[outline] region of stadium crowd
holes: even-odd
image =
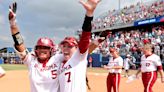
[[[122,30],[119,31],[108,35],[106,40],[95,50],[94,51],[93,53],[102,53],[103,56],[106,56],[110,54],[109,49],[111,46],[117,48],[119,50],[120,54],[124,59],[128,53],[136,59],[136,62],[140,62],[140,58],[143,53],[141,52],[143,44],[149,43],[153,44],[154,48],[154,53],[155,53],[160,56],[161,59],[164,63],[164,27],[163,25],[161,26],[155,26],[150,30],[140,29],[132,30],[128,31]],[[100,37],[96,36],[93,33],[92,39],[96,39]]]
[[[117,10],[109,11],[102,16],[101,16],[94,20],[93,25],[93,29],[95,29],[95,30],[104,28],[109,27],[114,27],[118,26],[131,24],[135,21],[144,19],[158,17],[164,15],[164,1],[162,0],[157,0],[156,1],[146,2],[147,3],[138,2],[136,5],[132,5],[128,7],[127,6],[120,10]]]
[[[128,53],[136,59],[136,62],[139,62],[142,54],[141,50],[141,46],[145,43],[149,42],[153,44],[154,46],[154,52],[161,57],[161,59],[164,63],[164,26],[155,26],[150,30],[151,29],[147,29],[145,32],[145,29],[139,29],[127,31],[125,30],[121,30],[119,31],[108,35],[108,39],[105,40],[99,47],[95,49],[93,53],[100,53],[104,56],[110,55],[109,54],[109,50],[108,52],[110,46],[115,47],[119,50],[120,54],[124,59]],[[135,5],[127,6],[120,10],[115,10],[107,12],[105,15],[99,17],[93,21],[93,30],[102,29],[102,28],[118,26],[122,25],[126,25],[131,24],[135,21],[139,20],[152,18],[157,17],[164,15],[164,0],[155,0],[155,1],[144,3],[139,2]],[[5,60],[5,63],[15,63],[15,58],[10,60]],[[59,48],[60,46],[57,45],[56,47],[57,53],[60,53],[61,52]],[[93,35],[92,33],[92,39],[96,39],[100,37]],[[16,62],[17,63],[18,62],[22,64],[22,63],[20,60]]]

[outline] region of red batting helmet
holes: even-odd
[[[35,48],[38,46],[43,46],[50,47],[51,51],[51,53],[53,53],[57,50],[55,50],[55,45],[52,40],[46,37],[42,38],[38,38],[40,39],[38,40],[36,45]]]

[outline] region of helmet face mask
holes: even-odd
[[[50,50],[52,48],[45,46],[36,46],[35,48],[36,50],[41,49],[45,49]]]
[[[52,40],[48,38],[40,38],[37,42],[37,43],[35,47],[35,52],[36,56],[40,59],[48,59],[52,56],[55,51],[54,47],[55,49],[55,46]]]

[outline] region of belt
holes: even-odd
[[[108,73],[112,75],[120,74],[121,73]]]
[[[151,71],[149,72],[143,72],[141,73],[148,74],[153,72],[157,72],[155,71]]]

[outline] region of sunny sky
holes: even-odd
[[[17,14],[17,23],[19,26],[20,31],[25,41],[26,47],[30,47],[33,48],[38,38],[43,37],[48,37],[54,40],[54,41],[57,45],[61,40],[63,40],[65,36],[75,36],[76,32],[79,28],[81,28],[85,14],[85,10],[82,6],[82,5],[78,3],[78,0],[0,0],[0,49],[4,47],[12,47],[13,45],[13,40],[11,36],[9,23],[8,20],[8,6],[13,3],[12,2],[16,1],[18,5]],[[109,10],[118,9],[118,4],[119,0],[102,0],[99,5],[98,5],[94,15],[94,19],[95,18],[99,16],[103,13]],[[143,1],[152,1],[150,0],[120,0],[121,4],[121,8],[127,5],[135,4],[138,2]]]

